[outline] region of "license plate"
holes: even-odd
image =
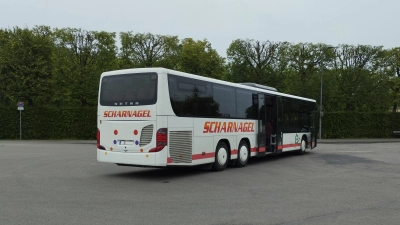
[[[133,145],[134,143],[134,141],[125,141],[125,145]]]
[[[133,145],[134,143],[134,141],[128,140],[120,140],[119,143],[119,145]]]

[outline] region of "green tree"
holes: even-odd
[[[52,34],[49,27],[43,26],[37,26],[32,29],[15,27],[12,29],[5,29],[0,31],[0,81],[1,97],[10,103],[14,103],[18,101],[25,101],[28,105],[39,104],[47,104],[52,93],[51,85],[49,81],[52,76],[53,67],[51,58],[52,54],[53,46]]]
[[[55,65],[55,78],[53,81],[53,86],[57,93],[53,97],[53,101],[58,104],[79,105],[97,105],[99,79],[102,72],[118,68],[116,55],[117,49],[115,42],[115,33],[88,31],[72,28],[55,29],[55,37],[56,49],[54,57]]]
[[[341,94],[338,97],[344,102],[344,110],[349,111],[370,110],[374,111],[387,110],[388,106],[388,89],[385,83],[385,76],[381,73],[379,71],[380,66],[378,62],[379,56],[382,52],[382,47],[376,47],[361,45],[356,46],[348,45],[341,45],[336,53],[336,57],[333,63],[332,71],[338,83],[338,87]]]
[[[200,41],[202,40],[195,41],[191,38],[187,38],[182,41],[179,61],[179,65],[178,69],[182,71],[199,75],[208,77],[221,79],[224,76],[226,67],[224,65],[225,59],[220,56],[215,49],[212,48],[211,44],[206,40]]]
[[[332,81],[329,71],[329,63],[334,57],[333,53],[325,44],[299,43],[300,44],[290,45],[286,53],[289,62],[284,81],[284,89],[287,93],[320,100],[320,93],[321,73],[323,73],[322,79],[324,84],[323,92],[323,97],[329,99],[334,91],[336,86]],[[323,107],[328,109],[329,107]]]
[[[121,45],[122,45],[120,54],[121,64],[121,68],[149,67],[163,67],[172,69],[176,69],[178,59],[179,47],[179,40],[177,36],[156,35],[149,33],[143,33],[121,32],[120,35]]]
[[[262,42],[257,40],[245,40],[237,39],[232,42],[227,50],[228,61],[230,69],[230,80],[237,82],[252,82],[270,86],[275,86],[279,83],[278,79],[279,79],[274,70],[279,67],[278,58],[279,47],[281,43],[277,43],[269,41]]]
[[[307,81],[311,75],[318,71],[318,67],[319,63],[323,60],[324,54],[326,52],[323,51],[324,47],[321,47],[315,44],[309,43],[300,43],[290,47],[289,49],[290,65],[291,69],[292,68],[296,71],[298,75],[298,79],[296,79],[300,86],[306,85]]]
[[[390,90],[390,95],[392,103],[392,112],[396,112],[400,103],[400,47],[396,47],[398,48],[393,48],[389,50],[385,50],[383,54],[382,60],[384,64],[383,71],[388,77],[388,82]]]

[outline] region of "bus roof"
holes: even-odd
[[[174,70],[160,67],[151,67],[147,68],[135,68],[118,70],[102,72],[101,77],[111,75],[120,75],[130,73],[138,73],[155,72],[161,74],[171,74],[201,80],[210,82],[215,83],[228,85],[234,87],[242,88],[244,89],[253,90],[274,95],[282,96],[287,97],[299,99],[307,101],[316,102],[316,100],[312,99],[284,93],[277,91],[273,90],[274,88],[270,90],[263,88],[259,88],[254,85],[250,86],[243,83],[235,83],[207,77],[202,76],[188,73]]]

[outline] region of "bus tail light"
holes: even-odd
[[[101,130],[97,129],[96,140],[97,138],[97,149],[100,149],[105,150],[105,147],[101,146],[100,143],[100,131]]]
[[[148,152],[158,152],[162,150],[166,145],[167,147],[167,137],[168,135],[167,128],[159,128],[156,134],[156,147],[149,150],[151,151]]]

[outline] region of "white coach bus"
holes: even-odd
[[[162,167],[177,166],[192,166],[204,164],[212,165],[212,169],[217,171],[224,170],[228,164],[242,167],[247,164],[249,157],[262,156],[290,151],[295,151],[302,155],[308,149],[316,148],[316,100],[280,93],[274,88],[252,83],[233,83],[162,68],[141,68],[105,72],[101,75],[99,89],[97,130],[97,161],[102,162],[114,163],[120,166]]]

